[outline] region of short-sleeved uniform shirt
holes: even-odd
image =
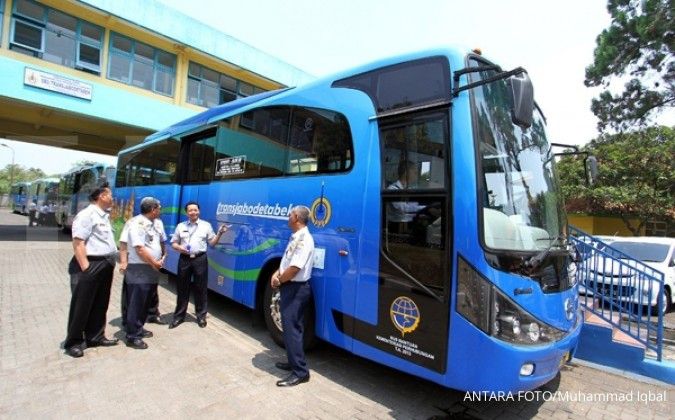
[[[119,238],[119,242],[128,244],[128,235],[130,223],[129,223],[132,219],[127,220],[124,225]]]
[[[114,233],[109,218],[109,214],[95,204],[91,204],[78,213],[73,221],[72,230],[72,235],[73,239],[77,238],[85,241],[85,245],[87,256],[108,256],[114,254],[117,250],[114,238]]]
[[[291,266],[299,267],[300,271],[290,280],[294,282],[307,282],[310,278],[313,265],[315,248],[313,238],[306,226],[292,234],[283,256],[280,265],[280,273],[282,273]]]
[[[172,236],[171,242],[187,248],[187,244],[190,246],[189,251],[194,254],[206,252],[207,248],[207,241],[212,240],[215,234],[211,224],[205,220],[199,219],[194,224],[190,221],[182,222],[177,225],[174,233]]]
[[[128,260],[128,264],[148,264],[144,260],[140,258],[135,248],[137,246],[143,246],[147,248],[153,258],[157,260],[161,258],[162,254],[162,249],[161,244],[167,240],[162,221],[158,218],[152,221],[142,214],[136,216],[129,220],[128,225],[128,237],[127,246],[129,255]]]

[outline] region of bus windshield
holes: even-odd
[[[532,126],[525,130],[511,122],[509,87],[506,80],[501,80],[472,89],[475,124],[475,139],[478,152],[478,172],[481,197],[479,203],[482,208],[482,228],[484,243],[488,248],[512,251],[526,251],[547,249],[558,243],[565,223],[565,217],[556,177],[553,170],[553,155],[545,132],[545,120],[539,109],[535,107]],[[486,78],[497,73],[493,70],[477,72],[475,77]],[[479,62],[474,60],[472,65],[477,66]]]

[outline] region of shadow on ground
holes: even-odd
[[[68,242],[72,239],[70,233],[65,233],[60,229],[56,227],[36,226],[30,227],[26,225],[0,225],[0,232],[3,232],[0,236],[0,241],[27,241],[50,242]]]

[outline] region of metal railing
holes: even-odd
[[[580,302],[589,310],[656,353],[658,362],[662,360],[663,328],[664,297],[664,274],[657,270],[615,249],[610,245],[576,228],[569,226],[569,239],[577,248],[579,260],[577,264],[576,278],[579,286]]]

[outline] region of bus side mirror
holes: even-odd
[[[509,83],[511,90],[511,100],[512,107],[511,112],[512,122],[517,125],[523,128],[529,128],[532,124],[533,118],[534,102],[533,85],[527,73],[524,71],[509,78]]]
[[[594,184],[598,177],[598,165],[597,160],[594,155],[589,155],[584,159],[584,163],[587,181],[590,186]]]

